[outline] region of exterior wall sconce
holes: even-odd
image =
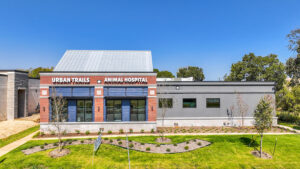
[[[100,107],[98,105],[98,112],[100,112]]]
[[[151,111],[153,111],[153,106],[151,106]]]
[[[45,112],[45,107],[43,107],[43,111]]]
[[[176,86],[176,90],[180,90],[180,86]]]

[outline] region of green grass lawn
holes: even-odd
[[[300,126],[299,125],[286,122],[282,122],[278,121],[278,124],[290,127],[294,129],[300,130]]]
[[[218,168],[227,169],[238,168],[300,168],[300,135],[266,135],[264,138],[264,151],[271,154],[273,151],[275,139],[278,139],[276,152],[273,159],[260,159],[249,154],[254,148],[248,146],[251,136],[249,135],[237,135],[231,136],[222,135],[218,136],[170,136],[173,143],[178,143],[192,139],[198,138],[212,142],[210,146],[198,149],[190,152],[174,154],[154,154],[130,150],[131,168]],[[83,168],[92,168],[93,151],[93,145],[79,145],[65,146],[72,151],[68,156],[55,159],[49,157],[48,154],[51,150],[44,151],[25,156],[20,150],[34,146],[44,144],[45,142],[50,143],[55,141],[31,141],[27,143],[0,158],[0,168],[68,168],[72,169]],[[96,155],[94,161],[94,168],[128,168],[127,155],[127,150],[122,148],[111,145],[103,144]],[[131,140],[147,143],[155,143],[155,137],[151,136],[145,136],[143,137],[130,137]],[[260,141],[257,138],[257,143]]]
[[[39,130],[40,126],[39,128],[39,124],[38,126],[35,126],[31,128],[29,128],[23,131],[16,134],[15,134],[3,139],[0,139],[0,148],[11,143],[24,137],[38,130]]]

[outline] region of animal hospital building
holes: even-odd
[[[260,99],[266,95],[270,95],[275,100],[274,82],[250,82],[194,81],[190,78],[156,78],[156,73],[153,72],[152,56],[151,51],[129,51],[107,50],[67,50],[56,66],[53,72],[44,72],[40,73],[40,100],[41,130],[45,132],[55,129],[52,123],[53,111],[52,99],[54,95],[63,97],[66,101],[64,105],[63,117],[61,121],[61,126],[68,132],[75,132],[75,130],[97,132],[102,127],[105,133],[110,130],[114,132],[121,130],[127,131],[130,129],[137,131],[143,130],[147,131],[161,127],[163,122],[165,127],[184,126],[227,126],[231,125],[240,126],[242,118],[246,126],[253,125],[254,120],[253,113]],[[247,106],[247,111],[243,117],[236,113],[238,105],[238,98],[242,98]],[[166,102],[168,106],[164,106],[162,102]],[[273,123],[277,123],[276,116]]]

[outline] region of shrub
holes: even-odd
[[[123,134],[124,132],[123,128],[122,130],[121,128],[119,131],[120,134]]]
[[[119,141],[118,144],[121,145],[122,143],[122,141]]]
[[[120,141],[122,139],[118,138],[117,141]]]
[[[128,142],[132,142],[132,140],[128,140]]]
[[[88,138],[87,140],[92,140],[92,138]]]
[[[189,146],[185,146],[184,149],[187,150],[189,149]]]
[[[90,131],[88,130],[84,133],[87,135],[91,134],[90,133]]]
[[[141,145],[144,145],[144,143],[141,143]]]
[[[84,140],[81,140],[80,143],[84,143]]]
[[[133,144],[129,144],[129,148],[133,148],[135,146]]]
[[[156,147],[160,147],[160,144],[157,144]]]
[[[297,114],[289,112],[281,112],[277,114],[279,122],[280,121],[287,122],[295,124],[299,124],[300,126],[300,116],[297,115]]]
[[[76,130],[74,131],[78,134],[80,134],[80,130]]]
[[[200,142],[198,142],[197,145],[200,146],[203,144]]]
[[[104,140],[108,140],[107,136],[106,138],[105,136]]]
[[[40,148],[43,149],[44,149],[44,145],[41,145]]]
[[[147,146],[146,151],[150,151],[150,147],[148,147]]]
[[[43,136],[46,134],[44,132],[40,132],[40,135]]]
[[[49,144],[48,143],[44,143],[45,146]]]
[[[63,135],[67,135],[67,131],[65,129],[62,134]]]
[[[198,140],[195,139],[192,141],[196,142]]]
[[[50,133],[51,135],[55,135],[55,131],[51,131]]]
[[[175,144],[172,145],[177,146],[176,142]]]
[[[101,133],[101,131],[98,131],[97,134],[100,135]]]
[[[155,132],[154,129],[151,129],[151,133],[154,133]]]
[[[111,143],[114,141],[111,139],[108,141]]]
[[[52,145],[57,146],[58,146],[58,143],[56,142]]]
[[[112,131],[110,130],[108,130],[108,134],[112,134]]]
[[[186,141],[186,144],[189,144],[189,141]]]
[[[144,129],[141,129],[141,133],[144,133]]]
[[[133,129],[130,128],[129,131],[131,133],[133,133]]]
[[[168,148],[165,150],[168,152],[172,151]]]

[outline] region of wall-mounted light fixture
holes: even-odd
[[[98,106],[98,112],[100,112],[100,106]]]
[[[151,111],[153,111],[153,106],[151,106]]]
[[[43,107],[43,111],[45,112],[45,107]]]
[[[176,90],[180,90],[180,86],[176,86]]]

